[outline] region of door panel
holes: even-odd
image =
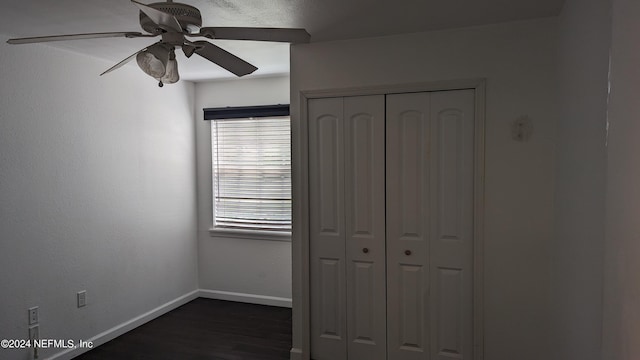
[[[319,279],[320,287],[318,292],[317,305],[319,312],[318,317],[320,320],[318,324],[319,336],[322,338],[340,341],[344,333],[343,326],[342,313],[340,309],[341,305],[339,301],[341,294],[341,290],[340,286],[343,282],[341,271],[342,265],[340,259],[319,258],[319,270],[317,275]]]
[[[437,322],[437,337],[436,346],[437,356],[441,358],[462,358],[463,350],[463,345],[461,341],[463,338],[463,313],[462,309],[463,295],[463,275],[461,270],[455,269],[438,268],[437,273],[437,288],[436,292],[438,296],[436,304]]]
[[[385,204],[384,193],[385,189],[384,128],[384,96],[361,96],[344,98],[345,138],[345,187],[347,274],[347,301],[348,359],[382,360],[386,359],[386,310],[385,227]]]
[[[339,98],[309,100],[308,110],[309,118],[310,238],[311,344],[312,358],[320,360],[336,360],[347,359],[346,347],[347,343],[346,324],[345,232],[344,207],[344,163],[343,100]]]
[[[406,265],[400,265],[400,290],[402,291],[399,295],[399,314],[398,318],[399,324],[399,333],[398,337],[400,349],[415,352],[424,353],[425,344],[424,339],[424,335],[425,325],[423,320],[425,295],[422,290],[424,281],[424,266]]]
[[[375,305],[374,290],[377,286],[374,282],[375,277],[374,270],[374,264],[371,262],[352,261],[353,271],[353,289],[351,303],[354,308],[347,311],[353,311],[352,316],[352,320],[347,324],[350,332],[350,341],[367,345],[376,345],[375,323],[374,319],[375,315]]]
[[[432,222],[433,226],[430,244],[431,252],[431,283],[435,285],[431,290],[431,297],[434,301],[434,305],[431,309],[431,326],[432,360],[473,359],[473,333],[472,308],[473,300],[472,277],[473,255],[473,213],[474,93],[472,89],[460,91],[440,92],[433,93],[431,97],[432,139],[432,148],[435,155],[432,164],[432,198],[437,199],[432,205],[433,215]]]
[[[457,109],[447,109],[436,115],[439,128],[438,149],[438,176],[439,230],[438,237],[441,239],[460,240],[460,210],[461,204],[459,200],[460,190],[460,176],[462,161],[461,151],[462,141],[461,137],[463,114]]]
[[[429,254],[430,208],[430,142],[431,136],[430,97],[429,93],[387,95],[386,126],[386,150],[387,166],[386,170],[387,236],[386,242],[387,256],[388,358],[396,360],[426,360],[429,353],[429,273],[428,262]]]

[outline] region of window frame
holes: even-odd
[[[276,105],[246,106],[238,107],[204,108],[204,121],[227,120],[266,117],[290,117],[290,108],[289,104],[278,104]],[[282,241],[291,241],[291,231],[280,231],[249,229],[243,229],[220,227],[215,227],[215,195],[212,191],[210,202],[212,207],[212,227],[208,230],[211,237],[235,238],[259,240]],[[211,175],[212,185],[216,182],[212,172]],[[211,159],[210,165],[213,165],[214,159]],[[211,149],[213,145],[213,139],[211,139]]]

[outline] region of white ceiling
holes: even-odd
[[[369,37],[478,25],[558,15],[564,0],[396,0],[392,1],[356,0],[179,0],[200,9],[205,26],[303,27],[311,34],[312,42]],[[128,0],[3,0],[0,4],[0,34],[16,37],[77,33],[123,31],[140,31],[137,8]],[[252,76],[285,73],[289,70],[289,44],[220,40],[215,40],[216,44],[260,68]],[[109,38],[48,43],[54,46],[100,58],[116,63],[157,40],[145,39]],[[179,55],[180,74],[182,79],[197,81],[233,77],[230,73],[197,56],[187,59],[183,55]],[[44,46],[39,44],[14,46]]]

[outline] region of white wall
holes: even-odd
[[[310,90],[476,78],[487,78],[486,142],[485,271],[485,360],[538,360],[548,358],[550,241],[552,236],[553,195],[553,155],[556,114],[556,19],[536,20],[465,29],[293,46],[291,53],[291,100],[293,121],[299,121],[299,90]],[[534,134],[529,142],[517,142],[511,139],[510,123],[524,114],[534,120]],[[295,302],[304,280],[301,272],[294,272],[294,349],[303,345],[301,306]],[[294,152],[294,164],[298,169],[306,163]],[[295,141],[303,141],[307,134],[297,134]],[[299,252],[298,242],[294,239],[294,254]]]
[[[560,115],[557,128],[555,206],[555,231],[553,245],[553,261],[551,274],[553,314],[551,323],[554,337],[551,347],[553,358],[560,360],[571,359],[592,360],[601,359],[603,263],[604,238],[606,151],[605,141],[606,133],[607,89],[610,42],[611,38],[610,1],[596,0],[566,0],[560,17],[559,40],[559,61]]]
[[[605,281],[603,344],[603,359],[622,360],[634,360],[640,358],[640,222],[638,221],[640,212],[640,162],[637,157],[640,152],[640,48],[640,2],[633,0],[613,0],[611,67],[611,86],[609,112],[606,206]]]
[[[88,339],[189,293],[197,289],[197,260],[193,84],[184,82],[159,89],[155,82],[132,65],[102,77],[97,75],[113,64],[42,45],[8,46],[4,36],[0,40],[0,287],[0,339],[25,339],[27,335],[27,307],[40,306],[40,338],[63,339]],[[1,359],[27,359],[29,350],[0,350]],[[87,290],[87,307],[76,309],[76,291]],[[62,349],[43,349],[41,355],[48,356]]]
[[[285,305],[290,304],[291,294],[291,243],[287,241],[275,241],[218,237],[211,237],[208,230],[213,227],[212,213],[211,140],[210,123],[203,120],[203,108],[237,106],[245,106],[283,104],[289,104],[289,76],[239,79],[202,83],[196,84],[195,110],[196,114],[198,181],[198,228],[200,288],[204,291],[202,295],[232,300]]]

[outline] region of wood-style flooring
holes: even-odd
[[[77,360],[237,360],[280,360],[288,359],[291,346],[291,309],[200,298],[184,305],[121,336],[75,358]]]

